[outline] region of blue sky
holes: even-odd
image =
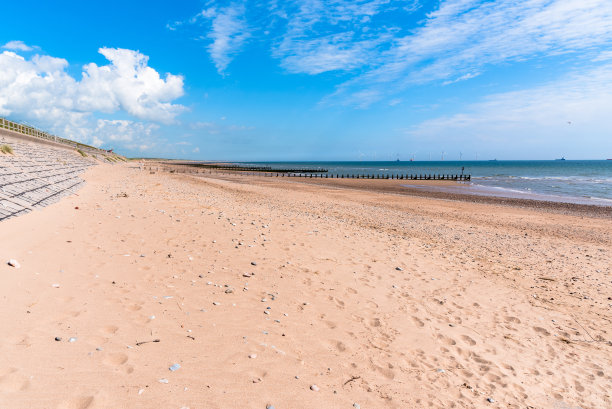
[[[59,135],[119,151],[129,156],[168,157],[220,160],[377,160],[445,158],[482,159],[552,159],[563,155],[570,159],[612,158],[612,2],[608,0],[526,0],[520,1],[426,0],[182,1],[172,5],[165,1],[46,2],[25,0],[3,4],[3,23],[0,27],[0,116],[29,123]]]

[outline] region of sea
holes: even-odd
[[[262,166],[270,166],[274,168],[293,168],[326,169],[330,175],[373,174],[387,175],[408,174],[470,174],[472,180],[463,186],[451,187],[422,187],[423,189],[492,196],[529,199],[606,206],[612,206],[612,160],[494,160],[492,161],[365,161],[313,162],[240,162],[241,165]]]

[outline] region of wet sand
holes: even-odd
[[[532,206],[407,195],[390,181],[287,179],[154,173],[123,165],[99,165],[85,173],[86,186],[77,194],[44,209],[0,224],[0,247],[3,259],[16,258],[22,267],[0,266],[0,325],[5,335],[0,342],[0,407],[91,408],[266,408],[354,408],[456,407],[533,408],[562,407],[602,408],[611,406],[612,360],[610,266],[612,219],[595,211]]]

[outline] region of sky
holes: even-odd
[[[247,161],[323,160],[534,159],[603,159],[612,157],[612,0],[440,0],[346,0],[124,1],[22,1],[4,3],[0,31],[0,116],[32,125],[57,135],[115,151],[128,156]]]

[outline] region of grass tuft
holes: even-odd
[[[81,156],[86,157],[88,156],[85,152],[80,149],[77,149],[77,151],[80,155],[81,153]]]
[[[13,154],[13,150],[12,147],[6,144],[0,146],[0,152],[4,153],[5,154]]]

